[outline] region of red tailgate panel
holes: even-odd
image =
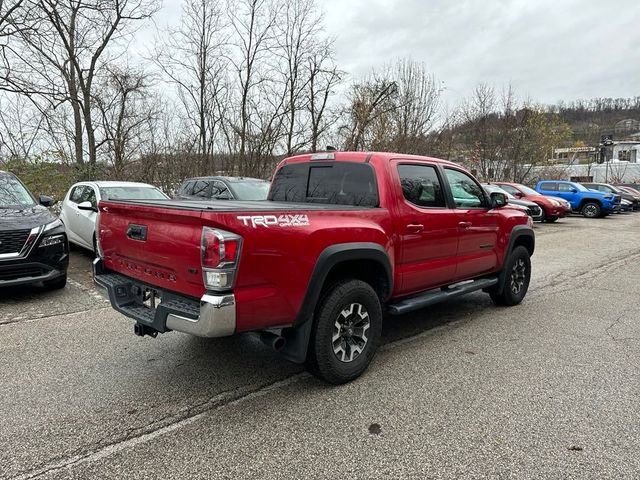
[[[201,270],[200,258],[201,212],[118,203],[101,202],[100,237],[104,252],[105,267],[152,285],[199,298],[204,292]],[[146,241],[132,239],[126,235],[131,224],[147,227]]]

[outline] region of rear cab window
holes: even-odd
[[[333,161],[331,162],[315,162],[291,164],[282,166],[275,175],[269,195],[269,200],[282,202],[315,203],[369,207],[379,207],[379,197],[375,174],[371,164],[363,163]]]

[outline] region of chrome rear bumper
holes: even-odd
[[[114,309],[150,329],[149,333],[161,333],[173,330],[201,337],[222,337],[232,335],[236,329],[236,303],[234,294],[205,294],[198,300],[148,285],[116,272],[107,270],[103,267],[101,259],[97,258],[93,263],[94,281],[99,290],[110,302]],[[160,294],[161,302],[153,309],[146,305],[143,300],[145,291],[154,290]]]

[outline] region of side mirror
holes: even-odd
[[[54,199],[48,196],[44,195],[40,195],[39,197],[39,201],[40,205],[47,207],[52,207],[55,203]]]
[[[78,209],[80,210],[87,211],[98,212],[98,209],[92,205],[90,201],[85,201],[78,204]]]
[[[494,192],[490,194],[491,204],[491,208],[499,208],[505,206],[507,203],[507,199],[506,195],[500,192]]]
[[[575,188],[571,188],[570,192],[571,191],[573,193],[577,193],[577,189]]]
[[[519,199],[523,198],[523,196],[524,196],[522,192],[517,191],[514,195],[515,197]]]

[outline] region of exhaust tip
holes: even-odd
[[[262,331],[259,336],[260,340],[266,345],[274,350],[274,351],[279,352],[284,348],[286,343],[286,339],[282,336],[268,331]]]
[[[285,337],[279,336],[273,342],[273,349],[278,352],[282,350],[286,343]]]

